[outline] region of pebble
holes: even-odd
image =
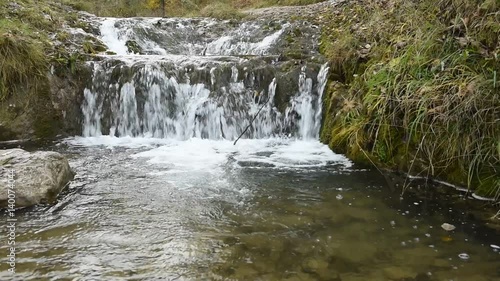
[[[448,231],[452,231],[456,229],[457,228],[453,225],[448,223],[444,223],[440,226],[445,230]]]

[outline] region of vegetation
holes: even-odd
[[[199,16],[220,18],[224,19],[233,18],[239,18],[243,15],[238,10],[253,8],[257,8],[281,5],[305,5],[320,2],[325,0],[219,0],[215,1],[205,0],[165,0],[165,16]],[[85,2],[77,0],[60,0],[65,4],[69,5],[78,10],[86,11],[101,16],[121,17],[142,16],[162,16],[162,0],[109,0],[105,1],[99,0],[90,0]]]
[[[241,18],[243,17],[243,14],[236,9],[231,5],[227,3],[219,2],[216,3],[212,5],[210,5],[205,6],[200,12],[200,15],[204,17],[210,17],[222,19]]]
[[[75,23],[78,18],[74,11],[69,11],[57,3],[49,1],[23,0],[13,2],[1,2],[0,7],[0,132],[0,140],[33,136],[44,137],[53,136],[56,132],[57,124],[60,117],[56,114],[52,104],[49,80],[47,75],[51,63],[65,67],[70,65],[75,56],[70,55],[65,48],[54,44],[53,37],[62,42],[67,40],[68,34],[60,29],[63,23]]]
[[[331,81],[325,94],[325,120],[320,139],[329,144],[332,149],[346,154],[356,160],[420,175],[435,177],[476,189],[479,194],[500,198],[500,9],[498,0],[404,0],[347,1],[336,12],[325,14],[321,49],[331,62]]]

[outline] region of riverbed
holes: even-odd
[[[472,217],[468,209],[459,209],[450,202],[457,199],[457,193],[449,193],[448,198],[415,182],[401,198],[401,186],[392,185],[378,171],[354,165],[342,155],[335,154],[320,142],[285,139],[240,140],[236,145],[228,141],[193,139],[182,141],[146,138],[118,138],[105,136],[92,138],[70,138],[47,147],[67,155],[77,174],[76,178],[54,206],[41,206],[17,211],[16,276],[9,275],[6,257],[1,258],[0,280],[366,280],[500,280],[500,241],[497,234]],[[440,227],[444,223],[453,224],[457,228],[449,233]],[[0,251],[5,253],[8,249],[6,243],[1,243]]]

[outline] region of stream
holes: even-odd
[[[0,259],[0,280],[324,280],[347,281],[364,280],[423,281],[427,280],[480,281],[500,280],[500,238],[497,231],[485,227],[469,209],[452,204],[465,198],[440,186],[427,188],[419,181],[412,182],[401,198],[402,185],[392,183],[375,169],[355,165],[343,155],[336,154],[318,140],[321,125],[322,99],[328,75],[328,65],[318,52],[319,28],[305,22],[227,21],[207,19],[97,18],[101,40],[113,51],[87,63],[93,74],[82,94],[81,113],[82,135],[63,139],[42,148],[66,154],[77,175],[54,206],[38,206],[17,211],[17,253],[16,276],[9,275],[5,254]],[[282,54],[292,45],[301,51],[300,59]],[[448,232],[441,228],[442,223],[452,223],[457,229]],[[0,252],[7,252],[6,243],[0,243]],[[3,238],[7,229],[1,228],[0,233]],[[240,140],[233,143],[248,128]],[[291,37],[300,33],[300,39]]]

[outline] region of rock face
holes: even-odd
[[[10,149],[6,150],[0,150],[0,208],[7,208],[9,198],[12,198],[12,192],[9,193],[9,189],[15,191],[15,208],[31,206],[42,203],[47,203],[53,201],[63,188],[73,179],[74,175],[66,158],[57,152],[35,152],[31,153],[20,149]]]

